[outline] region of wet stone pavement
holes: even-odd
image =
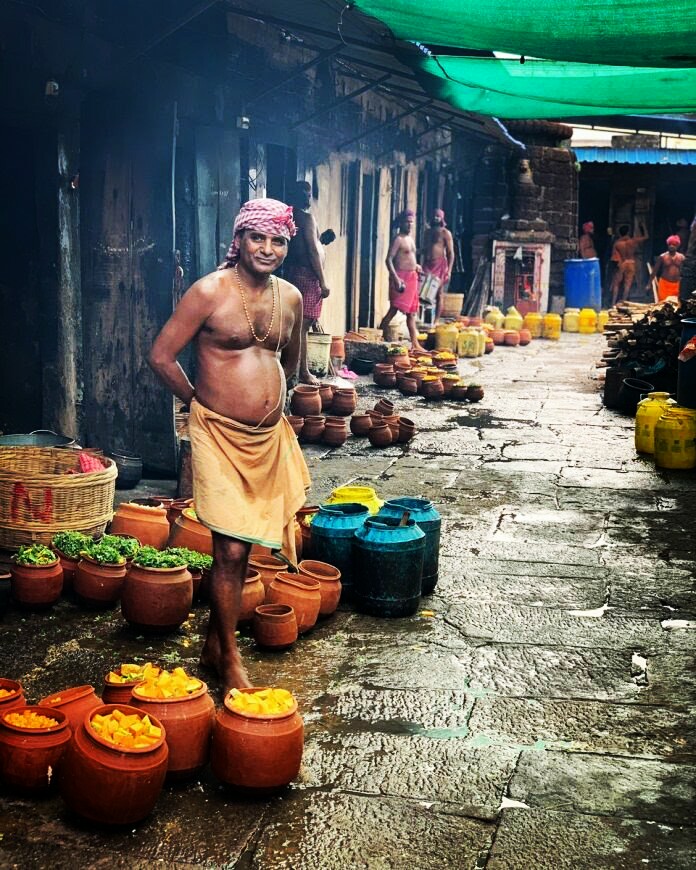
[[[254,801],[239,799],[216,783],[209,772],[191,785],[165,789],[152,816],[134,830],[98,831],[68,816],[59,798],[27,802],[0,791],[0,862],[2,867],[202,867],[310,870],[454,868],[458,870],[688,868],[696,866],[696,739],[694,678],[696,474],[660,472],[632,450],[632,420],[603,409],[592,373],[604,339],[564,335],[560,344],[536,342],[526,348],[499,348],[491,357],[460,363],[464,372],[484,384],[487,396],[479,405],[431,404],[388,393],[421,430],[408,448],[372,449],[364,440],[352,439],[340,449],[305,448],[313,479],[312,502],[321,501],[335,486],[352,481],[375,486],[382,498],[408,494],[429,496],[443,515],[440,583],[422,608],[435,614],[385,622],[343,609],[284,654],[261,654],[247,636],[241,641],[255,683],[283,685],[296,693],[307,727],[302,777],[279,797]],[[98,687],[110,665],[136,658],[183,665],[207,679],[197,666],[207,612],[199,606],[181,631],[161,640],[137,635],[124,626],[118,611],[95,615],[64,601],[49,614],[8,613],[0,624],[0,674],[22,679],[30,699],[88,680]],[[361,379],[359,408],[372,407],[378,391]],[[149,492],[167,490],[163,482],[152,482]]]

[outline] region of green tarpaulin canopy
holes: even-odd
[[[398,38],[461,48],[505,52],[559,60],[635,67],[696,66],[696,0],[547,0],[440,0],[436,3],[426,3],[415,0],[358,0],[355,4],[358,9],[383,21]]]
[[[414,62],[421,72],[420,78],[425,90],[459,109],[506,118],[561,118],[571,116],[595,116],[625,114],[645,114],[666,111],[685,113],[696,111],[696,69],[664,69],[612,67],[552,61],[529,60],[523,65],[517,60],[500,60],[493,58],[440,56],[436,58],[422,56]]]

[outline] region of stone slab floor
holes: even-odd
[[[379,451],[354,438],[340,449],[306,448],[314,483],[311,501],[320,501],[334,486],[351,481],[373,484],[383,498],[407,494],[430,496],[444,516],[439,588],[414,618],[384,622],[344,609],[285,654],[261,654],[246,636],[241,644],[257,684],[280,684],[297,693],[306,724],[306,751],[300,780],[279,797],[243,801],[217,784],[208,771],[194,784],[165,790],[152,816],[135,830],[101,831],[68,816],[58,796],[31,802],[0,791],[0,861],[2,868],[203,867],[308,870],[342,869],[591,870],[671,869],[696,867],[694,678],[696,475],[663,472],[633,452],[632,420],[603,409],[592,371],[604,339],[564,335],[561,342],[497,349],[492,356],[460,365],[487,388],[480,405],[430,404],[389,394],[421,430],[412,445]],[[95,614],[64,601],[49,614],[8,613],[0,624],[0,674],[22,679],[30,699],[87,680],[98,686],[111,665],[136,658],[183,664],[197,673],[206,609],[199,606],[180,632],[161,640],[138,636],[125,627],[118,612]],[[378,392],[362,379],[360,407],[371,407]],[[153,481],[140,491],[161,492],[172,485]]]

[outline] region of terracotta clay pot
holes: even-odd
[[[507,346],[518,346],[520,343],[520,335],[518,331],[512,330],[506,330],[504,334],[504,344]]]
[[[297,640],[298,634],[297,624],[294,610],[290,605],[274,604],[265,604],[256,608],[253,623],[253,632],[256,642],[259,646],[267,649],[280,650],[288,649]]]
[[[394,371],[394,367],[392,363],[375,363],[373,369],[373,373],[391,373]]]
[[[277,573],[267,590],[266,602],[270,604],[285,604],[293,607],[297,621],[298,633],[302,634],[310,630],[315,624],[318,617],[321,604],[320,586],[318,581],[301,574],[292,574],[282,571]]]
[[[372,419],[366,412],[352,415],[350,423],[350,429],[353,434],[357,436],[362,437],[367,435],[372,425]]]
[[[409,355],[400,355],[394,358],[393,365],[398,377],[399,372],[404,372],[410,369],[412,364]]]
[[[330,357],[333,359],[345,360],[345,349],[344,338],[341,336],[332,336],[330,351]]]
[[[310,415],[305,417],[304,424],[300,436],[301,440],[307,443],[316,443],[320,442],[324,431],[325,423],[325,418],[320,415]]]
[[[485,354],[489,354],[493,352],[495,346],[493,340],[488,336],[485,340]]]
[[[296,514],[296,520],[300,529],[302,544],[301,548],[296,548],[298,560],[302,554],[305,557],[311,557],[311,550],[312,546],[311,539],[312,534],[311,529],[311,520],[319,510],[319,506],[313,505],[301,508]]]
[[[396,373],[392,371],[391,373],[387,372],[383,373],[375,374],[373,380],[376,385],[385,388],[392,388],[396,386]]]
[[[445,396],[449,396],[454,386],[460,382],[460,379],[458,375],[451,375],[447,374],[442,378],[442,382]]]
[[[407,418],[401,417],[399,423],[399,432],[398,441],[401,443],[407,443],[413,439],[417,431],[415,424]]]
[[[320,414],[322,409],[322,402],[318,386],[299,384],[293,391],[290,405],[292,414],[304,417]]]
[[[212,534],[209,529],[197,519],[193,510],[189,507],[185,509],[175,521],[171,529],[168,541],[168,547],[182,547],[194,550],[212,556],[213,552]]]
[[[165,729],[168,750],[167,779],[174,781],[180,781],[194,776],[207,764],[215,712],[214,703],[208,691],[207,685],[202,682],[200,688],[185,697],[162,699],[147,698],[138,694],[138,684],[134,687],[131,705],[161,722]]]
[[[336,568],[328,563],[312,560],[303,560],[298,564],[299,572],[319,582],[320,587],[321,603],[319,613],[319,617],[327,617],[335,612],[341,596],[341,572]]]
[[[32,566],[21,565],[14,562],[11,567],[11,582],[12,596],[17,603],[24,607],[32,609],[41,609],[49,607],[60,598],[63,584],[63,571],[57,556],[55,562],[48,565]]]
[[[334,420],[328,419],[325,426],[322,439],[324,443],[330,446],[335,447],[341,446],[347,440],[348,434],[344,418],[340,418],[340,423]]]
[[[124,619],[138,629],[154,632],[169,632],[175,630],[187,619],[192,605],[193,587],[191,575],[186,567],[164,568],[146,568],[134,563],[128,573],[123,587],[121,599],[121,609]]]
[[[258,572],[263,585],[267,593],[270,585],[277,573],[286,569],[287,565],[281,560],[273,556],[259,554],[249,557],[248,566]]]
[[[236,788],[263,793],[283,788],[296,778],[300,770],[304,741],[304,725],[295,705],[288,713],[264,716],[238,713],[232,709],[230,699],[226,698],[222,709],[218,712],[214,726],[211,750],[211,767],[215,776],[223,782]],[[259,688],[241,689],[242,692],[256,692]]]
[[[403,395],[416,395],[418,391],[418,382],[414,378],[408,377],[403,377],[399,384],[399,388]]]
[[[373,420],[373,425],[368,433],[368,438],[372,446],[377,447],[384,447],[389,446],[392,442],[392,431],[383,418],[381,421],[375,422]]]
[[[174,499],[167,510],[167,519],[171,527],[184,510],[192,505],[193,500],[189,498],[185,499]]]
[[[246,578],[243,586],[242,591],[238,621],[238,626],[248,624],[252,622],[256,608],[264,603],[266,594],[266,590],[261,578],[260,572],[252,568],[248,568]]]
[[[526,329],[521,329],[519,332],[519,342],[520,346],[525,346],[529,344],[532,340],[532,335],[530,330]]]
[[[135,682],[118,684],[109,682],[107,677],[105,677],[102,689],[101,697],[103,704],[130,704],[132,697],[132,689],[137,683]],[[113,670],[120,673],[120,667]]]
[[[481,400],[484,396],[484,391],[482,387],[469,385],[467,389],[467,400],[471,402],[477,402]]]
[[[300,437],[299,436],[300,433],[304,424],[304,418],[299,416],[294,415],[290,415],[286,418],[291,426],[296,436]]]
[[[394,403],[388,400],[384,399],[380,399],[374,406],[374,411],[378,413],[383,416],[393,415],[395,407]]]
[[[321,401],[321,411],[323,412],[328,411],[332,404],[334,395],[334,387],[329,384],[323,383],[319,385],[319,393]]]
[[[51,547],[58,558],[63,571],[63,581],[62,594],[69,594],[73,591],[75,575],[80,557],[74,558],[70,558],[63,553],[57,547]]]
[[[166,509],[162,506],[154,507],[139,504],[132,502],[128,502],[118,505],[112,521],[110,530],[112,534],[136,537],[145,546],[152,546],[158,549],[166,547],[170,532]]]
[[[400,417],[397,413],[389,416],[384,416],[384,421],[387,425],[391,431],[392,438],[392,442],[396,442],[398,440],[399,430],[399,423]]]
[[[83,556],[79,561],[73,589],[78,597],[84,602],[92,606],[101,607],[112,607],[120,598],[127,571],[127,564],[101,564],[88,556]]]
[[[334,392],[333,401],[331,407],[331,411],[333,415],[348,416],[354,412],[357,404],[357,395],[354,388],[351,387],[347,388],[337,388]]]
[[[417,371],[412,369],[410,373],[409,372],[409,377],[416,382],[417,391],[419,390],[423,380],[426,376],[426,371]]]
[[[26,702],[24,694],[23,688],[20,682],[4,678],[0,678],[0,688],[10,693],[0,698],[0,718],[8,711],[26,706]]]
[[[441,379],[437,378],[425,379],[422,385],[422,392],[424,397],[429,400],[438,400],[444,398],[444,387]]]
[[[384,418],[383,414],[374,410],[370,410],[365,413],[370,417],[371,421],[371,425],[373,425],[377,422],[383,422]]]
[[[72,734],[68,718],[62,711],[32,704],[14,712],[28,711],[52,718],[56,721],[56,725],[39,729],[26,729],[10,724],[4,716],[0,719],[0,777],[4,783],[17,793],[34,795],[47,792],[59,773],[67,746],[70,742]]]
[[[97,708],[83,720],[67,750],[64,760],[64,775],[58,778],[61,794],[69,809],[92,822],[108,825],[131,825],[144,819],[152,810],[163,786],[167,770],[168,749],[166,742],[166,731],[159,720],[150,716],[152,723],[162,729],[161,737],[148,748],[129,748],[113,745],[98,735],[89,724],[89,718],[95,714],[108,715],[116,708],[125,715],[137,714],[142,717],[142,711],[132,706],[123,704],[110,704]]]
[[[94,687],[89,684],[65,689],[54,693],[44,698],[39,702],[40,706],[62,711],[68,719],[73,735],[86,715],[97,707],[102,706],[102,702],[96,694]]]
[[[199,597],[203,573],[202,569],[194,569],[189,566],[188,569],[192,579],[192,586],[193,602],[197,601]]]
[[[452,387],[449,398],[456,401],[465,401],[467,398],[468,385],[464,384],[459,384]]]
[[[490,334],[490,338],[492,339],[494,345],[503,345],[505,342],[505,333],[503,329],[493,329]]]

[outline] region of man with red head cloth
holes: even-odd
[[[594,233],[594,223],[591,221],[582,224],[582,233],[579,238],[578,246],[580,257],[584,259],[597,258],[597,253],[595,248],[593,235]]]
[[[400,213],[397,219],[398,231],[392,241],[385,261],[389,274],[389,294],[390,308],[380,324],[386,340],[388,324],[399,311],[406,315],[407,325],[413,349],[423,350],[417,339],[416,316],[419,306],[419,277],[422,270],[417,261],[415,243],[411,235],[416,215],[409,208]]]
[[[446,291],[452,272],[454,261],[454,249],[452,233],[446,226],[444,210],[438,208],[433,211],[429,227],[424,234],[423,255],[423,261],[422,265],[424,274],[433,276],[439,283],[436,300],[436,320],[440,318],[443,295]]]
[[[668,237],[666,241],[668,250],[659,256],[653,274],[653,279],[657,279],[658,285],[658,298],[660,302],[670,296],[679,297],[681,274],[682,267],[686,256],[678,251],[682,240],[679,235],[675,234]]]
[[[295,562],[293,517],[303,504],[310,478],[291,426],[283,415],[287,378],[295,374],[298,362],[303,315],[302,298],[297,288],[273,274],[282,264],[295,231],[291,208],[275,199],[259,199],[245,203],[234,222],[233,239],[223,264],[191,285],[154,342],[149,358],[150,365],[169,389],[190,407],[189,428],[192,450],[194,502],[199,520],[212,531],[214,561],[210,581],[211,616],[200,662],[218,672],[225,694],[232,688],[250,686],[236,643],[235,631],[250,550],[253,543],[279,551]],[[178,354],[193,340],[197,357],[196,381],[193,385],[177,361]]]

